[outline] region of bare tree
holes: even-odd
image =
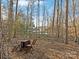
[[[74,0],[72,0],[73,4],[73,23],[75,30],[75,41],[77,41],[77,32],[75,20],[75,13],[76,5],[76,1]],[[78,43],[79,43],[79,42],[78,41]]]
[[[1,0],[0,1],[0,33],[1,31]]]
[[[45,33],[48,33],[48,29],[47,31],[48,25],[48,11],[46,7],[45,10],[45,18],[46,16],[45,23]]]
[[[53,16],[52,27],[52,35],[53,33],[54,25],[55,17],[56,5],[56,1],[58,0],[54,0],[54,7]]]
[[[44,34],[44,29],[45,25],[44,27],[45,23],[44,25],[45,21],[45,4],[43,3],[44,4],[43,7],[43,15],[42,26],[42,30]]]
[[[57,0],[57,40],[59,37],[59,0]]]
[[[2,8],[1,1],[3,0],[0,0],[0,49],[1,47],[0,54],[0,59],[3,59],[4,55],[3,54],[4,50],[3,52],[3,38],[4,38],[2,25],[2,16],[1,18],[2,15],[1,10],[2,10],[1,6]]]
[[[0,1],[0,37],[1,35],[2,30],[1,32],[2,28],[1,23],[2,25],[1,20],[1,0]],[[0,40],[1,48],[2,51],[2,37]],[[2,52],[0,50],[0,59],[2,59]]]
[[[66,38],[65,43],[68,44],[68,0],[66,0],[66,18],[65,22],[66,30]]]
[[[38,24],[39,32],[40,34],[40,27],[39,29],[40,25],[40,18],[39,20],[40,14],[40,3],[39,5],[40,0],[36,0],[38,1],[38,10],[37,8],[38,12],[37,10],[38,14],[37,17],[38,17],[37,21],[38,19]]]
[[[13,0],[10,0],[9,2],[8,15],[8,29],[9,29],[8,33],[9,31],[8,36],[9,41],[10,40],[12,36],[12,32],[13,24]]]
[[[17,19],[17,15],[18,7],[18,0],[16,2],[16,7],[15,18],[15,23]],[[16,35],[16,27],[15,29],[13,38],[14,37],[15,39]],[[16,25],[15,24],[15,26],[16,26]]]
[[[61,34],[63,40],[63,19],[62,10],[63,12],[62,7],[62,0],[61,1],[61,25],[62,29],[61,27]]]

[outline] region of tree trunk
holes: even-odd
[[[0,1],[0,36],[2,36],[1,35],[2,30],[1,32],[2,28],[1,23],[2,25],[1,20],[1,0]],[[0,50],[1,48],[0,55],[0,59],[2,59],[2,51],[1,53],[2,49],[2,38],[0,37],[1,39],[0,40],[1,47]]]
[[[66,0],[66,18],[65,22],[66,32],[66,36],[65,43],[68,44],[68,0]]]
[[[52,33],[53,35],[54,23],[55,19],[55,15],[56,5],[56,0],[54,0],[54,9],[53,16],[52,27]]]
[[[72,0],[73,3],[73,24],[75,29],[75,41],[77,41],[77,29],[76,29],[76,24],[75,24],[75,8],[76,8],[76,3],[75,3],[75,0]],[[79,41],[79,40],[78,41]],[[78,43],[79,43],[79,42]]]
[[[8,35],[8,40],[11,40],[12,36],[13,23],[13,0],[10,0],[9,2],[8,15],[8,30],[9,28]]]
[[[57,39],[59,39],[59,0],[57,0]]]
[[[18,0],[16,2],[16,7],[15,18],[15,23],[17,19],[17,15],[18,7]],[[16,38],[16,29],[17,31],[16,27],[14,31],[14,36],[12,37]],[[15,24],[15,26],[16,26],[16,25]]]
[[[3,52],[3,39],[4,35],[3,34],[2,23],[2,19],[1,15],[2,17],[1,10],[2,10],[1,7],[2,7],[1,2],[3,0],[0,0],[0,48],[1,46],[0,50],[1,48],[0,53],[0,59],[4,59],[3,56],[4,58],[3,54],[4,50]]]

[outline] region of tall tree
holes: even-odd
[[[0,1],[0,33],[1,31],[1,0]]]
[[[1,10],[2,10],[1,6],[2,8],[1,1],[3,0],[0,0],[0,40],[1,48],[0,46],[1,52],[0,50],[1,55],[0,53],[0,59],[3,59],[3,39],[4,35],[3,34],[2,23],[2,16],[1,18],[2,15]]]
[[[0,37],[1,35],[1,29],[2,31],[1,26],[2,28],[1,23],[2,25],[1,20],[1,0],[0,1]],[[0,40],[1,48],[2,51],[2,37]],[[0,58],[1,59],[2,59],[2,53],[1,51]]]
[[[59,37],[59,0],[57,0],[57,40]]]
[[[16,0],[16,7],[15,18],[15,23],[17,19],[17,15],[18,7],[18,0]],[[16,36],[16,29],[15,27],[14,34],[14,39]],[[16,26],[16,25],[15,24],[15,26]]]
[[[29,38],[32,34],[33,24],[33,16],[32,18],[33,14],[33,8],[34,0],[33,1],[29,1],[29,3],[27,9],[27,13],[28,25],[29,33],[28,31],[29,36],[28,36]]]
[[[48,14],[48,10],[46,8],[46,30],[48,27],[49,23]],[[48,30],[45,32],[48,33]]]
[[[38,17],[37,21],[38,19],[38,28],[40,25],[40,18],[39,20],[40,12],[40,2],[39,4],[40,0],[38,0],[38,12],[37,10],[38,14],[37,17]],[[40,34],[40,30],[39,28],[39,32]]]
[[[61,1],[61,28],[62,26],[61,31],[61,35],[63,40],[63,19],[62,10],[63,12],[62,8],[62,4],[63,4],[62,0]]]
[[[72,6],[73,6],[73,24],[75,29],[75,41],[77,41],[77,29],[76,29],[76,23],[75,23],[76,21],[75,21],[76,1],[75,0],[72,0],[73,5]],[[78,41],[79,41],[79,40]],[[79,43],[79,42],[78,42]]]
[[[65,22],[66,32],[66,36],[65,43],[68,44],[68,0],[66,0],[66,18]]]
[[[42,30],[44,34],[44,29],[45,25],[44,27],[45,23],[44,25],[45,21],[45,5],[43,1],[44,6],[43,4],[43,15],[42,26]]]
[[[9,28],[8,35],[8,39],[9,41],[12,37],[12,33],[13,23],[13,0],[10,0],[9,2],[8,15],[8,30]]]
[[[53,33],[54,25],[55,17],[56,5],[56,1],[58,0],[54,0],[54,7],[53,16],[52,27],[52,35]]]

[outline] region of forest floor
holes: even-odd
[[[50,42],[52,41],[42,40],[37,40],[36,44],[34,45],[32,51],[28,53],[23,52],[25,51],[21,52],[13,52],[12,54],[11,50],[12,48],[11,47],[7,50],[10,52],[9,55],[11,59],[79,59],[79,46],[78,45],[73,43],[71,44],[67,44],[61,43],[54,41]]]

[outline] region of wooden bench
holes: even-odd
[[[23,40],[19,42],[21,43],[19,45],[14,47],[12,50],[12,52],[19,51],[17,52],[24,51],[27,53],[31,51],[32,47],[33,44],[34,46],[37,40],[33,40],[31,44],[31,40]]]
[[[22,48],[27,48],[27,45],[31,45],[31,41],[29,40],[25,41],[21,41],[21,45],[20,43],[21,47]]]

